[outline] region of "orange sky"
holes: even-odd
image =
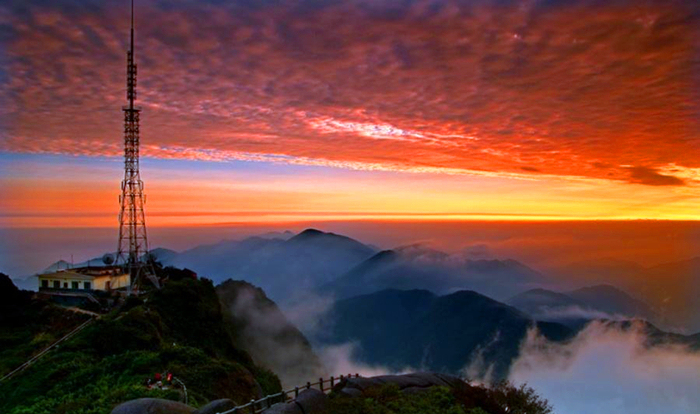
[[[235,222],[283,221],[300,217],[320,219],[396,218],[429,219],[699,219],[700,173],[698,83],[700,46],[698,6],[682,1],[628,1],[412,2],[404,4],[345,2],[329,5],[288,1],[275,5],[179,1],[168,2],[140,1],[137,10],[137,61],[139,65],[139,104],[143,106],[142,137],[149,223],[156,226]],[[65,0],[47,3],[15,2],[0,7],[0,227],[79,226],[115,225],[119,184],[127,9],[117,2],[77,3]]]

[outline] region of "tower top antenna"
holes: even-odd
[[[135,40],[134,17],[134,0],[131,0],[130,39],[130,47],[127,53],[127,97],[130,109],[134,109],[134,102],[136,98],[136,75],[135,52],[135,45],[134,47]]]

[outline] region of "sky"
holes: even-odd
[[[294,1],[171,1],[139,0],[136,5],[136,59],[139,69],[137,102],[141,107],[142,176],[146,184],[148,223],[153,226],[177,226],[219,223],[274,222],[305,219],[522,220],[656,219],[697,220],[700,191],[700,5],[685,1]],[[89,0],[9,1],[0,3],[0,226],[4,228],[116,226],[119,186],[122,174],[122,131],[129,2]]]

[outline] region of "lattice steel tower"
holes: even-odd
[[[131,274],[131,286],[137,289],[143,277],[149,277],[157,284],[148,254],[148,243],[144,209],[145,198],[143,192],[143,182],[140,177],[139,166],[139,121],[141,109],[133,104],[136,99],[137,67],[134,58],[134,0],[131,0],[131,17],[130,48],[127,53],[127,81],[126,96],[129,104],[122,108],[124,115],[124,178],[121,184],[119,224],[119,239],[116,260],[116,264],[121,264]]]

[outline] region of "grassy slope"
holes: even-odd
[[[248,354],[234,347],[224,322],[213,285],[207,280],[170,281],[163,289],[146,295],[143,300],[132,298],[121,308],[102,318],[28,369],[8,382],[0,384],[0,412],[9,414],[28,413],[36,414],[49,413],[99,414],[107,413],[118,403],[140,397],[158,397],[176,400],[181,398],[180,392],[175,390],[162,391],[150,390],[143,386],[144,380],[156,372],[171,371],[187,385],[190,405],[198,406],[217,398],[229,398],[241,403],[249,400],[260,392],[267,393],[276,392],[280,387],[278,378],[272,373],[254,365]],[[20,336],[21,327],[15,332]],[[34,337],[43,333],[33,332]]]
[[[0,377],[5,375],[48,346],[75,328],[90,317],[88,315],[72,312],[44,302],[29,302],[32,304],[27,307],[22,318],[9,323],[0,323]]]

